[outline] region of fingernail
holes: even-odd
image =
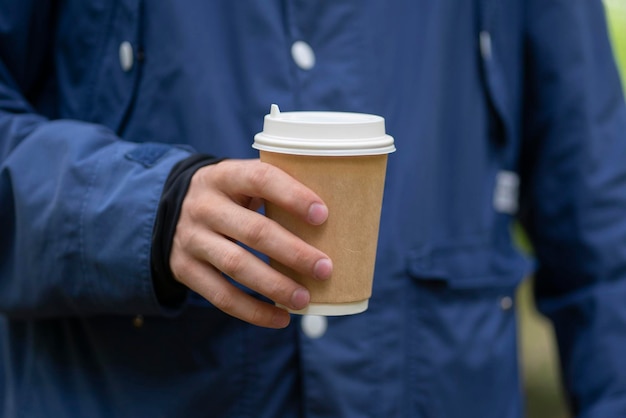
[[[304,309],[309,303],[310,299],[310,295],[307,289],[302,288],[298,288],[293,292],[291,300],[292,306],[297,310]]]
[[[328,216],[328,209],[325,205],[318,203],[313,203],[310,207],[308,213],[308,220],[311,224],[315,225],[319,225],[325,222]]]
[[[331,260],[327,258],[324,258],[319,260],[315,263],[313,271],[316,278],[321,279],[326,279],[330,277],[333,268]]]
[[[282,311],[284,312],[276,313],[274,314],[272,318],[272,324],[277,328],[284,328],[288,326],[290,322],[290,316],[288,312],[284,310]]]

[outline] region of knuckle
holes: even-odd
[[[257,246],[263,242],[265,238],[269,233],[269,224],[265,218],[255,219],[248,224],[245,229],[245,236],[248,244],[252,246]]]
[[[191,274],[190,263],[186,262],[180,257],[172,257],[170,260],[170,269],[173,276],[178,282],[184,283]]]
[[[230,176],[228,166],[221,163],[213,164],[201,168],[202,172],[202,176],[201,180],[207,185],[222,184],[228,176]]]
[[[202,212],[197,214],[198,218],[197,222],[202,222],[203,225],[212,229],[219,228],[229,217],[228,211],[227,213],[221,204],[210,204],[204,206]]]
[[[199,168],[192,176],[189,182],[188,189],[186,195],[186,200],[195,195],[202,192],[204,190],[211,184],[214,174],[211,165]]]
[[[248,319],[250,323],[258,325],[262,325],[266,323],[267,323],[267,319],[263,309],[257,306],[255,306],[253,310]]]
[[[236,251],[226,251],[222,256],[220,262],[221,266],[221,270],[228,275],[232,277],[236,277],[240,275],[244,268],[244,260],[240,253]]]
[[[266,296],[273,301],[284,304],[289,303],[290,296],[293,291],[292,287],[278,281],[274,281],[267,284]]]
[[[189,189],[192,190],[197,187],[201,186],[202,184],[205,180],[206,176],[206,172],[203,166],[203,168],[198,169],[192,176],[189,182]]]
[[[193,229],[177,227],[175,234],[172,241],[171,259],[175,256],[180,259],[185,254],[191,254],[196,246],[197,236],[196,232]]]
[[[291,247],[289,253],[294,267],[302,268],[303,266],[307,266],[311,265],[311,258],[310,254],[308,250],[305,246],[301,245],[295,245]]]
[[[201,200],[197,199],[193,196],[188,194],[183,200],[182,204],[179,218],[177,222],[178,227],[192,225],[198,221],[202,212],[202,204]]]
[[[222,184],[231,176],[229,167],[231,165],[222,165],[223,162],[214,164],[210,164],[202,167],[197,170],[192,177],[189,184],[189,191],[195,190],[203,194],[208,190],[215,189],[216,185]]]
[[[257,168],[250,173],[250,182],[255,189],[261,190],[265,190],[271,178],[271,166],[268,164],[260,164]]]
[[[174,245],[170,254],[169,263],[170,270],[175,279],[181,282],[185,282],[187,278],[191,277],[193,273],[193,266],[194,262],[185,251],[180,249],[178,246]]]
[[[227,290],[221,289],[214,292],[209,299],[212,304],[222,311],[227,312],[231,310],[234,305],[233,297]]]
[[[183,202],[185,212],[189,217],[193,221],[197,221],[203,212],[205,204],[199,199],[192,198],[190,197]]]

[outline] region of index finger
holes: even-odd
[[[222,182],[226,189],[236,194],[263,199],[271,202],[299,216],[304,220],[314,225],[324,224],[328,216],[328,210],[324,202],[317,194],[282,170],[272,165],[256,160],[247,161],[230,161],[234,164],[223,165],[221,172],[216,180]]]

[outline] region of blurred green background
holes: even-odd
[[[560,379],[560,370],[553,332],[551,324],[536,311],[532,296],[532,278],[528,278],[523,284],[518,291],[517,299],[519,311],[520,331],[520,352],[524,381],[524,388],[526,397],[528,418],[570,418]],[[624,93],[626,94],[626,0],[604,0],[609,28],[609,32],[611,37],[616,61],[621,69]],[[524,246],[524,240],[522,232],[517,230],[515,235],[517,240]]]
[[[607,19],[609,27],[609,31],[613,44],[614,54],[618,65],[622,72],[622,76],[624,91],[626,94],[626,0],[604,0],[607,12]]]

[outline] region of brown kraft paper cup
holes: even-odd
[[[366,310],[372,291],[379,228],[388,151],[373,155],[302,155],[264,150],[259,147],[260,160],[281,169],[318,194],[328,207],[329,217],[324,224],[317,226],[311,225],[270,202],[265,203],[266,216],[329,256],[333,263],[333,272],[330,278],[322,281],[301,274],[272,259],[269,264],[278,271],[300,283],[309,290],[311,297],[310,306],[300,311],[291,311],[298,314],[341,315],[358,313]]]
[[[266,203],[266,215],[308,243],[326,253],[333,262],[333,274],[329,280],[322,281],[304,276],[273,260],[269,263],[280,272],[302,284],[310,291],[312,303],[345,303],[363,301],[369,299],[371,295],[386,167],[387,155],[335,157],[309,156],[278,154],[260,151],[261,160],[278,167],[317,193],[327,205],[329,212],[328,220],[322,226],[313,226],[270,203]]]

